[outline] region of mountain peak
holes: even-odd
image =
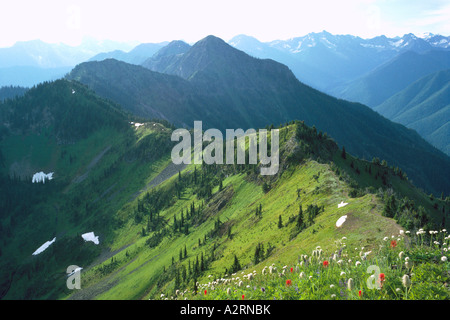
[[[203,46],[210,47],[212,46],[217,47],[230,46],[223,40],[213,35],[210,35],[198,41],[194,46]]]

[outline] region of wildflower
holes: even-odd
[[[336,294],[332,294],[331,297],[333,299],[337,298],[336,297]]]
[[[392,240],[390,244],[391,248],[395,248],[397,246],[397,242],[394,240]]]
[[[269,268],[269,273],[272,274],[273,272],[273,268],[271,265]]]
[[[360,261],[356,261],[355,266],[357,267],[362,264],[361,263]]]
[[[207,290],[204,290],[204,295],[207,295]]]
[[[442,256],[441,259],[442,262],[446,262],[447,261],[447,257],[446,256]]]
[[[388,237],[384,237],[383,240],[386,241],[388,240]]]
[[[323,266],[326,267],[330,264],[329,263],[326,259],[323,263]]]
[[[407,287],[411,286],[411,281],[408,275],[405,274],[402,278],[402,283],[405,288],[409,288]]]
[[[395,291],[397,292],[401,292],[401,289],[400,288],[396,288]]]
[[[360,298],[362,296],[362,292],[363,291],[359,290],[358,295]]]
[[[231,293],[231,288],[228,288],[226,292],[227,292],[227,295],[230,295]]]
[[[245,298],[245,295],[242,295],[242,300],[246,299]]]
[[[385,280],[385,275],[384,273],[380,273],[379,275],[379,279],[381,287],[382,287]]]
[[[334,284],[331,284],[330,287],[330,289],[333,289],[335,287]]]
[[[244,284],[243,283],[241,280],[238,284],[238,287],[240,287]]]
[[[410,267],[412,266],[410,261],[406,261],[405,263],[405,267],[408,269],[412,268]]]
[[[400,230],[399,233],[401,235],[405,234],[404,233],[404,230]]]
[[[290,270],[291,273],[293,273],[293,267],[291,267]]]
[[[178,296],[180,293],[180,291],[178,290],[176,290],[175,294]]]
[[[340,274],[341,277],[346,275],[346,274],[343,270]]]
[[[349,280],[348,278],[347,286],[348,290],[352,290],[354,287],[354,282],[352,278],[350,278]]]
[[[305,277],[305,273],[303,272],[302,271],[299,275],[300,278],[304,278]]]
[[[248,280],[252,280],[253,279],[253,275],[251,272],[248,276]]]
[[[404,253],[402,250],[399,254],[399,258],[402,259],[404,255]]]
[[[265,292],[265,288],[263,287],[262,286],[261,290],[264,294]]]
[[[289,278],[287,281],[286,279],[286,285],[289,286],[293,283],[292,282]]]

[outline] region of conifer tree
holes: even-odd
[[[348,158],[346,156],[346,151],[344,146],[343,145],[342,150],[341,157],[344,159]]]

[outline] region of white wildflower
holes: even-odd
[[[347,286],[348,290],[353,290],[354,286],[354,282],[352,278],[350,278],[349,280],[348,278]]]
[[[411,281],[408,275],[405,274],[402,278],[402,283],[405,288],[407,288],[411,286]]]

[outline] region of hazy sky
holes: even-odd
[[[399,36],[411,32],[417,35],[428,32],[450,35],[450,1],[444,0],[285,0],[270,1],[264,0],[170,0],[163,1],[127,0],[84,0],[80,1],[42,0],[0,1],[0,47],[11,46],[17,41],[40,39],[47,42],[61,42],[72,45],[80,44],[82,37],[89,36],[98,39],[106,39],[124,41],[157,42],[179,39],[189,42],[194,42],[210,34],[220,37],[227,41],[237,34],[251,35],[262,41],[290,38],[324,30],[334,34],[351,34],[367,38],[383,34],[390,36]]]

